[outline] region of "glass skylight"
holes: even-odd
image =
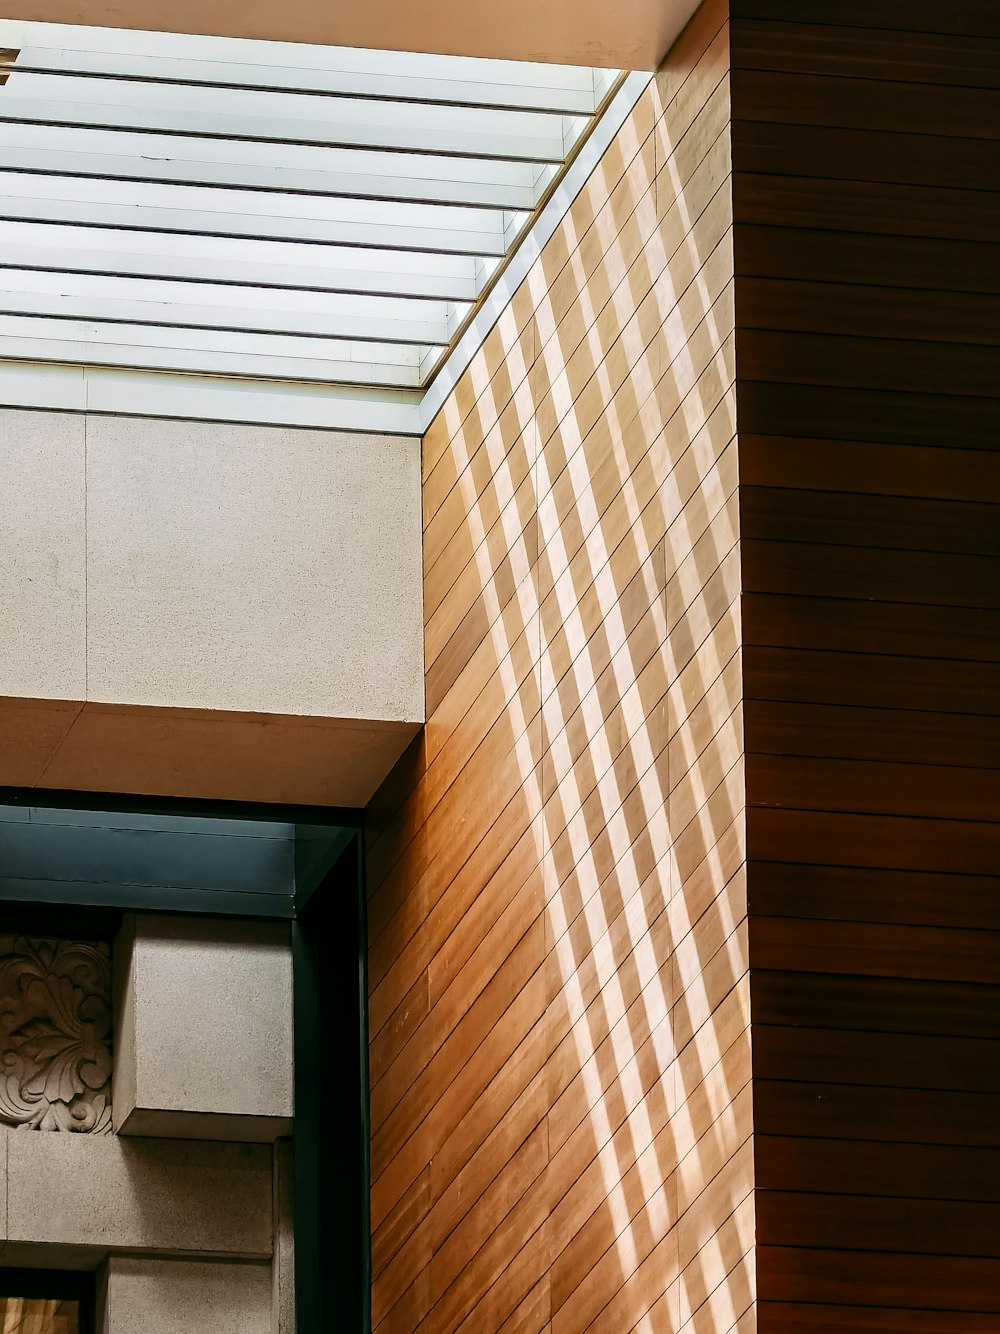
[[[614,71],[0,20],[0,358],[415,390],[428,383],[586,135],[617,80]]]

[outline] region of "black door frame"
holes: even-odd
[[[159,885],[125,883],[110,857],[106,877],[80,882],[68,874],[38,882],[40,898],[32,897],[30,880],[7,878],[0,846],[0,928],[26,933],[66,934],[110,940],[124,911],[253,917],[289,923],[293,966],[295,1106],[294,1135],[294,1235],[297,1334],[328,1334],[331,1329],[371,1334],[370,1137],[368,1045],[367,928],[362,812],[356,810],[151,798],[122,795],[0,788],[0,807],[177,817],[177,833],[189,832],[192,866],[196,865],[203,829],[185,831],[185,819],[283,822],[295,825],[294,875],[278,894],[219,892],[172,883]]]
[[[292,924],[295,1031],[295,1140],[294,1195],[297,1334],[327,1334],[333,1330],[371,1332],[371,1292],[367,935],[362,832],[358,828],[319,887],[297,909]]]

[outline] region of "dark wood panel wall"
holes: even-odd
[[[753,1328],[753,1197],[741,706],[728,32],[726,6],[708,0],[644,96],[424,440],[427,729],[369,810],[374,1326],[387,1334],[679,1331],[715,1334]]]
[[[909,1331],[943,1334],[1000,1329],[1000,462],[1000,6],[977,2],[733,0],[732,21],[734,199],[753,1063],[760,1330]]]

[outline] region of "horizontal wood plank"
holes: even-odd
[[[731,57],[734,69],[747,69],[908,82],[953,87],[1000,88],[1000,41],[986,37],[894,28],[831,26],[809,20],[809,15],[801,12],[797,22],[745,19],[736,25]]]
[[[812,0],[809,11],[809,22],[818,27],[830,25],[924,33],[1000,37],[1000,18],[990,0],[967,0],[956,10],[944,10],[933,0],[916,0],[904,7],[890,0]],[[803,9],[793,0],[732,0],[731,15],[739,19],[766,19],[785,22],[800,22]]]
[[[764,1190],[757,1201],[757,1236],[764,1246],[802,1246],[851,1250],[902,1251],[913,1254],[968,1255],[995,1258],[1000,1239],[1000,1205],[963,1201],[909,1199],[906,1204],[874,1195],[798,1195],[790,1191]]]
[[[752,981],[755,1022],[785,1026],[793,1024],[811,1028],[851,1029],[867,1032],[904,1033],[996,1040],[1000,1037],[1000,986],[930,980],[837,975],[755,968]]]
[[[754,1114],[756,1131],[763,1134],[934,1144],[994,1146],[1000,1094],[973,1095],[964,1090],[928,1090],[821,1082],[807,1083],[759,1080],[755,1082]],[[1000,1248],[1000,1203],[968,1210],[980,1219],[973,1231],[960,1233],[945,1221],[949,1211],[943,1208],[936,1226],[921,1225],[916,1229],[925,1239],[916,1245],[913,1232],[904,1232],[897,1245],[881,1245],[876,1238],[845,1229],[836,1241],[825,1239],[808,1240],[808,1231],[802,1230],[802,1243],[904,1251],[941,1249],[944,1253],[995,1256]],[[834,1227],[836,1199],[829,1200],[829,1212],[810,1195],[801,1198],[803,1210],[818,1219],[825,1216]],[[868,1219],[886,1214],[876,1200],[852,1201],[851,1210]],[[758,1211],[759,1224],[765,1228],[766,1208]],[[772,1199],[774,1192],[762,1191],[761,1204]],[[784,1235],[778,1244],[798,1244]],[[790,1206],[786,1204],[786,1216],[794,1216]]]
[[[830,921],[871,922],[924,926],[929,925],[983,932],[1000,931],[1000,904],[994,877],[914,873],[896,869],[878,870],[772,862],[755,862],[752,904],[755,915],[770,917],[821,918]]]
[[[885,1033],[849,1028],[805,1027],[761,1022],[754,1025],[754,1069],[756,1078],[819,1081],[835,1079],[848,1084],[1000,1094],[1000,1044],[994,1039],[964,1038],[952,1035]]]

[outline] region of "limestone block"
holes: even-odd
[[[280,923],[228,921],[218,919],[129,915],[115,943],[116,995],[116,1043],[112,1102],[115,1128],[121,1134],[269,1142],[291,1132],[293,1105],[292,969],[288,928]]]
[[[161,1252],[262,1259],[272,1252],[272,1191],[270,1150],[266,1146],[161,1140],[121,1139],[113,1135],[40,1135],[8,1130],[2,1134],[7,1158],[7,1225],[2,1264],[95,1263],[109,1251]]]
[[[88,699],[125,704],[415,722],[423,718],[422,534],[419,442],[399,437],[224,424],[94,416],[87,425],[87,599]]]
[[[419,439],[376,434],[0,408],[0,775],[0,785],[236,800],[364,807],[424,721],[421,471]]]
[[[112,1256],[105,1265],[99,1281],[98,1334],[270,1334],[270,1266],[265,1264],[242,1264]]]
[[[5,629],[0,637],[0,695],[58,699],[83,699],[86,688],[86,547],[85,420],[72,414],[5,410],[0,413],[0,621]]]

